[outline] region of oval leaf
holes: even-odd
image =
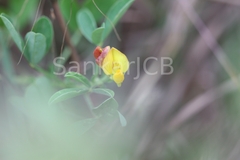
[[[18,32],[16,30],[13,25],[7,17],[3,14],[0,15],[0,16],[4,24],[8,30],[13,40],[14,41],[21,52],[23,51],[23,42],[22,38]]]
[[[105,28],[106,27],[100,27],[98,28],[92,32],[92,42],[96,45],[100,45],[98,44],[102,43],[102,34]]]
[[[105,121],[107,121],[111,120],[117,116],[117,112],[118,104],[115,99],[111,98],[109,98],[97,107],[92,110],[94,114],[95,114],[100,117]]]
[[[92,92],[95,93],[105,95],[110,97],[114,97],[114,91],[110,90],[111,89],[99,88],[95,88],[97,89],[93,89]]]
[[[88,79],[84,76],[76,72],[69,72],[65,74],[65,77],[70,78],[71,78],[75,79],[83,84],[87,87],[89,87],[87,88],[91,87],[91,84]]]
[[[50,48],[52,44],[53,36],[53,27],[51,22],[50,19],[44,16],[42,16],[42,17],[38,19],[38,20],[35,24],[33,28],[33,31],[36,33],[40,33],[44,35],[46,39],[46,50],[47,52]]]
[[[53,95],[51,97],[49,100],[49,102],[48,102],[50,105],[56,103],[72,98],[78,96],[87,92],[89,90],[85,89],[73,88],[67,88],[69,89],[64,89],[57,92]]]
[[[39,33],[29,32],[26,36],[26,47],[24,53],[25,56],[31,63],[36,64],[40,62],[45,55],[46,47],[46,40],[45,36]]]
[[[127,121],[123,115],[118,111],[119,119],[122,126],[125,127],[127,125]]]
[[[107,37],[112,30],[113,28],[112,24],[115,25],[123,15],[130,6],[134,1],[135,0],[119,0],[121,1],[117,1],[110,9],[107,14],[108,19],[107,19],[105,23],[106,23],[104,32],[103,33],[103,40]]]
[[[96,28],[97,27],[96,22],[91,12],[87,9],[84,9],[80,10],[77,14],[77,22],[78,26],[82,33],[89,42],[92,42],[92,34],[93,32]]]

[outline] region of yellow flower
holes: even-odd
[[[111,48],[108,46],[104,48],[97,47],[94,51],[94,57],[96,58],[96,62],[103,70],[105,74],[110,76],[111,80],[112,78],[116,84],[120,87],[122,82],[124,81],[124,75],[127,71],[129,68],[129,62],[126,56],[121,52],[115,48],[113,47]]]

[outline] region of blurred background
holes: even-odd
[[[117,24],[116,28],[122,41],[118,40],[114,31],[109,35],[103,46],[110,45],[125,53],[129,60],[137,63],[131,65],[129,74],[120,88],[113,83],[105,85],[115,91],[115,97],[119,104],[119,110],[126,118],[128,123],[127,127],[122,127],[116,122],[107,127],[97,127],[79,139],[76,132],[69,133],[69,123],[79,118],[78,113],[84,113],[84,102],[79,98],[65,104],[65,108],[60,112],[49,108],[43,104],[58,88],[53,84],[58,82],[51,81],[30,66],[24,57],[19,61],[21,53],[11,39],[1,20],[0,23],[0,111],[0,156],[2,160],[35,159],[76,159],[93,160],[97,159],[128,160],[238,160],[240,156],[240,83],[239,79],[240,65],[240,1],[236,0],[135,0]],[[40,64],[43,69],[48,69],[48,65],[52,63],[53,58],[60,55],[64,36],[60,21],[56,13],[55,1],[45,0],[0,0],[0,11],[8,15],[21,35],[25,35],[31,28],[36,18],[45,15],[51,19],[54,29],[54,36],[52,48]],[[68,33],[77,53],[77,57],[69,56],[66,66],[71,67],[70,61],[75,60],[79,61],[82,67],[84,61],[95,61],[92,52],[96,46],[90,43],[81,35],[76,22],[76,14],[79,9],[86,7],[92,12],[99,25],[103,22],[104,17],[93,4],[91,0],[60,0],[57,1],[59,9],[63,16],[64,24],[68,26]],[[170,57],[173,61],[174,72],[169,75],[161,75],[161,57]],[[117,0],[94,0],[105,15],[108,10]],[[145,73],[144,66],[150,72],[158,72],[154,76]],[[87,77],[92,76],[91,67],[87,72]],[[97,103],[98,97],[92,96],[93,103]],[[62,48],[69,46],[65,40]],[[155,60],[151,59],[145,63],[148,57],[155,57]]]

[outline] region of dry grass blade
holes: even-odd
[[[167,127],[169,128],[166,130],[170,131],[177,128],[182,124],[195,115],[201,111],[211,103],[217,99],[227,94],[236,90],[237,90],[233,81],[229,80],[228,81],[224,83],[218,87],[213,89],[211,89],[204,93],[200,95],[193,99],[185,105],[181,111],[172,119]]]
[[[204,23],[198,15],[190,4],[183,0],[178,0],[179,3],[187,15],[190,20],[198,31],[199,33],[215,56],[234,82],[236,83],[236,85],[240,86],[239,82],[238,82],[235,69],[233,67],[226,56],[226,55],[224,52],[224,51],[218,43],[217,41],[214,37],[211,32]],[[203,32],[204,31],[206,32]]]
[[[213,1],[223,3],[225,3],[233,5],[240,5],[240,1],[238,0],[210,0]]]

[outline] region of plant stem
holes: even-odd
[[[84,97],[87,104],[90,110],[91,108],[91,111],[94,107],[94,106],[90,98],[89,94],[86,94]]]
[[[84,97],[88,107],[91,113],[95,118],[97,116],[93,113],[92,109],[94,108],[94,106],[89,95],[90,94],[86,94]]]
[[[75,48],[71,42],[71,40],[69,32],[66,24],[65,23],[64,19],[61,13],[57,0],[52,0],[53,6],[53,7],[57,21],[58,21],[61,29],[65,35],[65,39],[67,44],[71,50],[72,54],[71,55],[72,60],[77,61],[79,63],[80,63],[80,59],[76,49]]]
[[[104,84],[109,81],[109,76],[105,75],[99,79],[99,82],[93,85],[93,88],[99,86],[103,85]]]

